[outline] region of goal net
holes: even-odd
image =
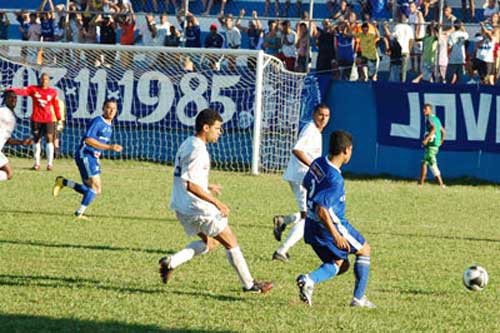
[[[52,87],[56,88],[66,108],[66,122],[61,138],[61,155],[71,157],[77,148],[89,120],[101,114],[102,104],[106,98],[115,98],[118,102],[119,112],[114,122],[113,141],[125,146],[122,154],[106,152],[105,157],[171,163],[179,146],[186,137],[194,133],[194,121],[197,113],[205,108],[210,107],[220,112],[223,119],[223,135],[217,144],[209,146],[214,166],[228,170],[260,172],[276,172],[285,168],[299,129],[301,98],[306,75],[286,71],[279,60],[257,51],[243,50],[186,49],[178,48],[79,44],[69,43],[38,43],[6,41],[0,48],[0,84],[4,87],[21,87],[38,84],[38,78],[42,72],[50,74]],[[31,97],[19,97],[15,112],[19,122],[13,137],[23,138],[30,135]],[[31,156],[31,147],[7,146],[5,152]]]

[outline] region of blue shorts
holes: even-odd
[[[90,154],[77,152],[75,157],[75,161],[80,173],[82,180],[86,180],[94,176],[101,174],[101,170],[100,165],[98,159],[94,156]]]
[[[347,239],[350,247],[350,251],[339,249],[334,243],[333,238],[326,228],[319,222],[309,218],[306,219],[304,234],[304,239],[306,243],[311,245],[313,249],[322,261],[330,263],[337,260],[346,260],[349,254],[353,254],[360,250],[366,242],[363,236],[351,225],[346,220],[340,224],[334,224],[334,225],[341,235]]]

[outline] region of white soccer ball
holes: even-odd
[[[487,271],[483,267],[479,266],[470,266],[464,271],[463,278],[463,282],[466,288],[473,291],[481,291],[487,286],[489,278]]]

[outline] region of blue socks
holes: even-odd
[[[79,215],[83,213],[87,206],[88,206],[93,202],[96,197],[97,192],[91,188],[90,188],[84,184],[82,184],[76,183],[70,180],[64,179],[63,181],[63,185],[68,187],[83,195],[83,196],[80,209],[76,212],[78,216]]]
[[[354,297],[359,300],[364,296],[368,281],[369,274],[370,270],[370,256],[358,256],[355,263],[354,268],[355,280]]]
[[[83,195],[90,189],[84,184],[79,184],[67,179],[64,179],[63,181],[63,185],[67,187],[71,188],[77,192]]]
[[[81,203],[82,205],[89,206],[94,200],[96,196],[96,192],[94,190],[87,187],[87,190],[84,195]]]
[[[339,270],[339,269],[336,264],[328,263],[323,263],[320,267],[308,275],[311,280],[315,283],[318,283],[327,280],[336,276]]]

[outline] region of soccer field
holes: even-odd
[[[500,250],[499,188],[491,185],[452,184],[446,190],[430,184],[418,189],[414,181],[346,178],[347,217],[365,236],[372,247],[372,267],[367,293],[378,309],[349,308],[354,281],[353,271],[315,286],[312,308],[299,301],[295,279],[298,274],[309,272],[318,266],[320,260],[303,241],[290,250],[290,263],[270,261],[277,244],[272,235],[272,215],[296,211],[291,191],[279,175],[250,176],[245,174],[212,171],[211,182],[224,185],[222,199],[231,206],[230,224],[235,231],[254,278],[274,281],[275,287],[268,295],[243,294],[236,275],[228,263],[223,248],[195,259],[175,270],[168,285],[161,284],[158,272],[158,258],[182,248],[190,241],[168,207],[172,180],[172,168],[162,165],[133,162],[103,161],[103,193],[87,211],[91,221],[74,222],[71,216],[80,203],[80,196],[65,188],[57,198],[50,196],[54,178],[59,174],[80,180],[72,160],[57,160],[54,172],[30,172],[31,160],[12,159],[15,175],[13,181],[0,183],[0,332],[143,332],[240,332],[330,332],[334,331],[385,332],[454,332],[459,331],[498,332],[500,325],[498,300],[500,295],[498,254]],[[471,264],[481,264],[490,274],[489,286],[483,292],[470,292],[462,286],[462,271]]]

